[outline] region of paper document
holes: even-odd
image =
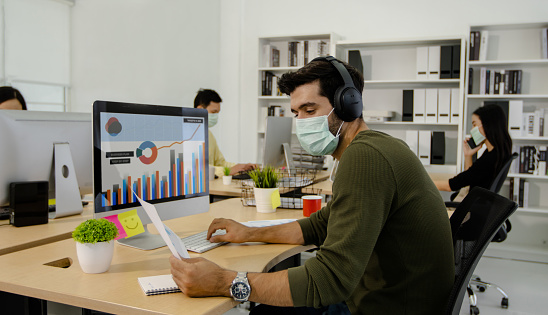
[[[264,227],[276,225],[284,224],[296,221],[296,219],[279,219],[275,220],[265,220],[255,221],[241,222],[241,224],[242,224],[249,227]]]
[[[135,194],[135,195],[147,214],[172,253],[175,257],[179,258],[190,258],[185,246],[181,239],[170,229],[162,222],[156,210],[155,206],[145,201],[140,198]]]

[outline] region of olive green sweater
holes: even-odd
[[[305,243],[319,246],[316,257],[307,260],[304,266],[289,269],[289,280],[294,306],[320,307],[345,301],[353,314],[442,314],[454,280],[454,261],[449,220],[442,198],[420,161],[402,141],[379,132],[368,130],[359,133],[347,148],[341,157],[333,186],[333,198],[326,206],[306,219],[299,220]]]

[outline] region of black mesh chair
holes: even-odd
[[[470,287],[468,288],[468,292],[470,300],[471,310],[474,309],[479,313],[479,309],[477,307],[477,297],[472,289],[475,285],[480,292],[484,292],[489,287],[495,288],[502,294],[501,305],[504,308],[508,308],[509,302],[509,298],[506,292],[499,286],[493,283],[484,281],[477,275],[473,275],[470,282]],[[518,153],[513,153],[494,179],[489,190],[495,193],[499,192],[506,179],[512,163],[519,155]],[[494,236],[491,242],[501,242],[505,240],[512,227],[510,220],[506,219]],[[460,204],[457,202],[446,202],[446,207],[456,207]]]
[[[477,265],[487,247],[497,232],[505,221],[516,209],[518,205],[514,202],[493,192],[479,187],[475,187],[468,194],[455,210],[450,219],[453,243],[455,254],[455,282],[452,289],[445,314],[458,315],[460,310],[465,293],[470,291],[470,280]],[[479,314],[479,309],[475,306],[470,305],[470,314]]]

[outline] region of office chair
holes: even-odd
[[[471,309],[477,309],[479,314],[479,310],[477,307],[477,298],[471,286],[476,286],[480,292],[484,292],[489,287],[495,287],[501,294],[503,296],[501,302],[501,307],[508,308],[509,302],[509,298],[506,292],[496,284],[482,281],[480,277],[476,275],[473,275],[468,290],[470,301]],[[507,177],[511,164],[520,155],[517,153],[513,153],[509,159],[501,169],[493,181],[489,189],[491,192],[498,193]],[[491,242],[501,242],[505,240],[512,227],[510,220],[506,219],[494,236]],[[456,207],[460,204],[457,202],[446,202],[446,207]]]
[[[461,307],[465,292],[470,293],[470,280],[477,265],[487,247],[497,232],[508,217],[516,210],[518,205],[514,202],[489,190],[479,187],[474,187],[457,207],[450,220],[453,244],[455,256],[455,281],[451,291],[445,314],[450,315],[458,315]],[[469,295],[471,300],[470,310],[470,314],[479,314],[479,309],[474,304],[472,300],[473,295]]]

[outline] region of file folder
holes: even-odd
[[[452,78],[455,79],[459,79],[460,77],[460,66],[461,46],[459,45],[454,45],[452,51]]]
[[[428,78],[428,47],[417,47],[417,80],[427,80]]]
[[[438,89],[438,123],[450,123],[451,121],[450,114],[451,116],[451,89],[449,88]]]
[[[453,63],[452,56],[453,46],[443,46],[441,47],[440,58],[440,76],[439,74],[440,79],[448,79],[452,78],[452,67]]]
[[[419,130],[418,153],[419,158],[423,165],[430,165],[431,161],[431,131],[427,130]]]
[[[406,133],[406,140],[405,140],[410,149],[414,154],[418,156],[418,131],[416,130],[407,130]]]
[[[439,80],[440,78],[440,60],[441,46],[431,46],[429,47],[428,48],[428,80]]]
[[[437,123],[438,109],[438,89],[426,89],[425,98],[425,107],[426,115],[425,122],[428,123]]]
[[[413,92],[413,121],[417,123],[423,123],[426,121],[425,118],[425,96],[426,90],[424,89],[414,89]]]
[[[441,131],[435,131],[432,133],[431,148],[431,164],[441,164],[441,165],[445,164],[445,132]]]
[[[523,100],[509,100],[509,104],[508,123],[509,133],[511,137],[522,137],[522,131],[523,109]]]
[[[402,103],[402,121],[413,121],[413,90],[403,90]]]
[[[458,88],[451,88],[451,97],[450,106],[451,110],[450,111],[451,115],[450,120],[451,123],[459,123],[460,121],[460,109],[461,105],[460,98],[460,89]]]

